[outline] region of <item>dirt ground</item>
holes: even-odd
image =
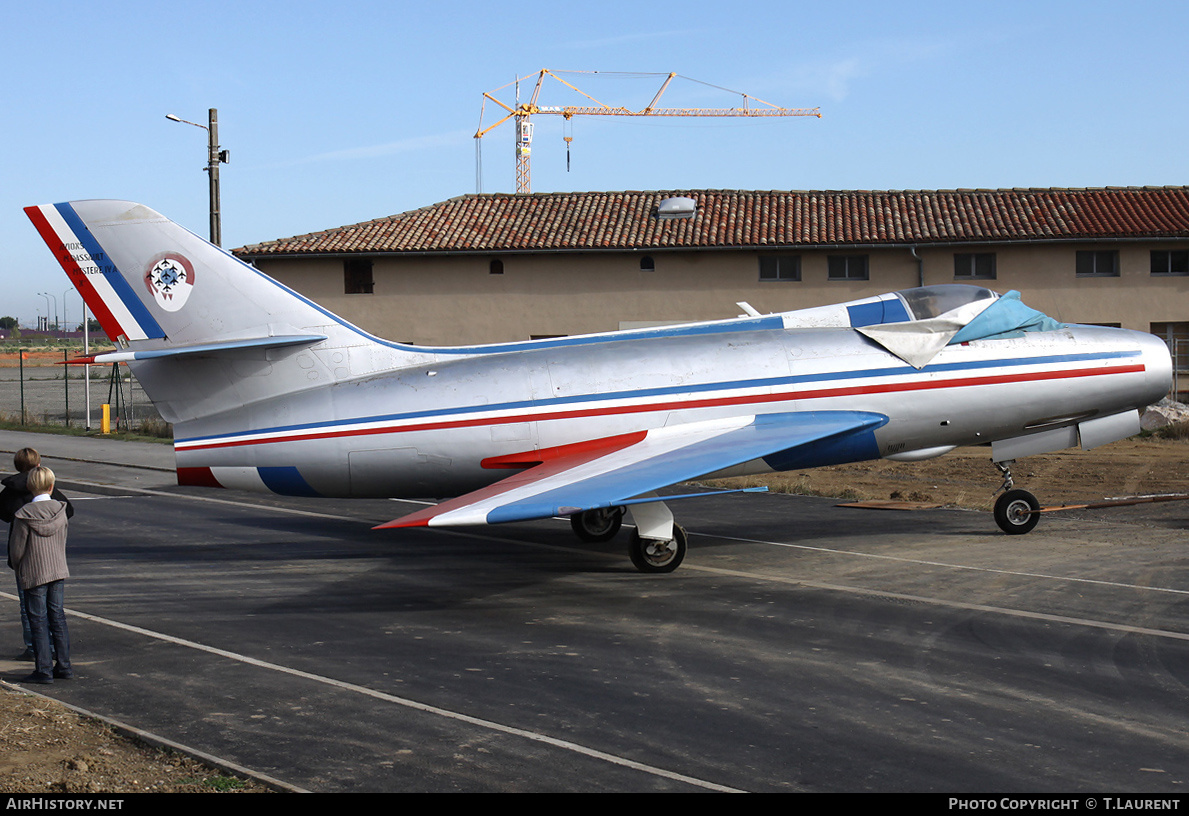
[[[1042,506],[1054,506],[1130,496],[1189,493],[1189,439],[1155,436],[1137,437],[1088,451],[1074,449],[1022,459],[1011,468],[1016,487],[1034,492]],[[764,484],[774,491],[837,497],[855,500],[900,500],[990,510],[1003,479],[990,460],[990,448],[961,448],[938,458],[914,463],[899,463],[886,460],[828,467],[755,479],[745,478],[722,481],[736,485]]]
[[[157,750],[51,702],[0,684],[0,793],[70,792],[85,793],[156,792],[268,792],[270,788],[254,782],[237,780],[178,754]],[[1012,472],[1017,485],[1036,493],[1043,507],[1127,496],[1189,492],[1189,439],[1150,437],[1121,441],[1092,451],[1073,450],[1022,459]],[[960,449],[937,459],[917,463],[873,462],[831,467],[755,480],[726,480],[734,485],[763,483],[776,490],[857,500],[900,500],[989,510],[1002,479],[991,463],[988,448]]]
[[[10,686],[0,684],[0,793],[39,793],[108,794],[137,793],[272,792],[268,787],[251,780],[238,779],[178,753],[161,750],[120,734],[103,723],[84,717],[54,701],[32,696]]]

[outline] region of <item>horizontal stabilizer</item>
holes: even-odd
[[[250,338],[167,348],[147,350],[109,352],[70,360],[68,364],[101,364],[163,358],[173,358],[187,356],[209,356],[240,351],[312,345],[328,339],[325,335],[285,335]]]

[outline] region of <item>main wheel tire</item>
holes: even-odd
[[[632,533],[629,551],[632,562],[639,571],[647,573],[665,573],[674,571],[682,562],[687,551],[687,536],[683,528],[674,523],[673,528],[674,538],[667,541],[641,538],[635,529]]]
[[[995,502],[994,513],[996,523],[1007,535],[1021,535],[1029,532],[1038,524],[1040,506],[1035,496],[1026,490],[1014,489],[1006,492]]]
[[[605,542],[616,536],[622,526],[623,508],[615,507],[589,510],[570,515],[571,527],[576,536],[583,541],[592,543]]]

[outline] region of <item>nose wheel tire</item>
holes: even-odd
[[[996,502],[994,509],[994,517],[1001,530],[1009,535],[1021,535],[1030,532],[1038,523],[1040,506],[1035,496],[1027,491],[1019,489],[1007,490]]]
[[[673,538],[669,540],[642,539],[637,530],[632,532],[629,551],[632,562],[639,571],[647,573],[663,573],[672,572],[683,562],[687,549],[687,536],[683,528],[673,524]]]
[[[580,540],[591,543],[605,542],[614,537],[620,531],[624,509],[620,507],[594,509],[572,514],[570,518],[572,530]]]

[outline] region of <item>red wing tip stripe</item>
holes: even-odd
[[[374,530],[391,529],[423,526],[428,526],[428,520],[417,522],[411,522],[405,519],[398,519],[370,528]]]
[[[431,519],[439,514],[438,507],[432,507],[373,527],[372,530],[391,529],[413,527],[428,527]]]

